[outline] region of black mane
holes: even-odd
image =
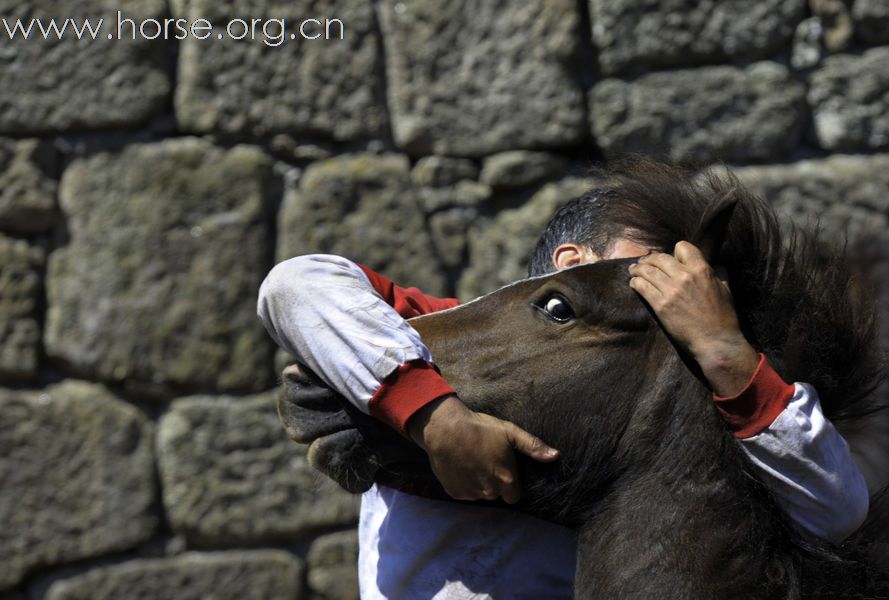
[[[817,231],[807,231],[779,221],[773,209],[763,200],[750,192],[728,170],[691,170],[636,157],[615,163],[595,174],[605,187],[610,218],[626,229],[629,236],[650,247],[669,253],[680,240],[695,241],[703,213],[715,202],[730,196],[738,201],[716,264],[725,269],[744,333],[755,348],[766,354],[774,368],[786,381],[804,381],[813,385],[820,397],[825,414],[834,422],[858,419],[886,407],[886,401],[873,393],[884,374],[884,359],[878,351],[875,294],[843,249],[820,242]]]

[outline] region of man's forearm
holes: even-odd
[[[258,313],[271,337],[298,361],[304,364],[328,385],[365,413],[369,413],[402,432],[406,421],[415,410],[438,397],[454,392],[431,366],[429,352],[417,333],[390,303],[399,305],[411,315],[457,303],[424,295],[419,290],[399,288],[383,277],[343,258],[329,255],[308,255],[281,262],[267,276],[259,292]],[[375,287],[368,272],[374,277],[386,298]]]
[[[736,335],[728,336],[718,339],[707,340],[701,347],[690,350],[715,394],[719,396],[732,396],[744,389],[748,384],[756,369],[759,362],[759,354],[738,331]]]

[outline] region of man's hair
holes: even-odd
[[[556,211],[537,242],[529,264],[529,276],[536,276],[553,272],[555,268],[552,257],[557,247],[563,244],[572,243],[588,247],[599,256],[604,256],[624,228],[608,217],[608,206],[612,203],[614,192],[610,188],[600,187],[571,200]]]
[[[740,191],[740,185],[732,175],[720,176],[664,163],[640,156],[632,156],[594,170],[592,177],[596,183],[590,191],[573,199],[556,211],[535,246],[529,265],[529,276],[537,276],[555,271],[551,256],[559,245],[571,243],[587,247],[601,257],[605,256],[618,239],[624,238],[655,250],[670,252],[675,241],[688,239],[687,223],[697,223],[697,218],[715,197]]]

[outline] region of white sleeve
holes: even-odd
[[[746,453],[759,468],[764,483],[795,522],[816,536],[839,543],[859,527],[867,515],[869,500],[866,483],[851,455],[845,440],[825,417],[815,390],[808,384],[796,383],[794,395],[786,408],[767,429],[752,437],[739,440]]]
[[[260,289],[257,309],[259,316],[272,338],[298,361],[311,369],[329,386],[343,395],[363,412],[369,413],[369,402],[386,377],[405,363],[419,359],[431,361],[430,353],[415,330],[376,291],[365,274],[355,263],[337,256],[316,254],[289,259],[275,266],[264,280]]]

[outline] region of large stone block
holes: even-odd
[[[298,188],[287,194],[280,214],[278,257],[282,260],[297,255],[318,252],[342,255],[380,271],[402,285],[414,285],[431,294],[440,294],[445,292],[445,279],[434,253],[417,189],[411,185],[409,162],[405,156],[361,154],[341,157],[316,163],[307,169]]]
[[[327,527],[350,525],[357,521],[358,498],[343,491],[330,481],[320,477],[308,464],[305,449],[290,442],[278,419],[274,393],[243,398],[198,396],[175,401],[160,421],[157,444],[164,503],[172,528],[193,543],[202,546],[221,546],[296,539],[311,531]]]
[[[735,169],[736,173],[745,184],[771,202],[782,216],[802,226],[813,226],[819,222],[826,238],[842,244],[847,238],[854,243],[889,229],[889,155],[863,156],[848,156],[838,155],[826,159],[803,161],[784,166],[752,167]]]
[[[432,0],[383,0],[380,10],[386,53],[389,96],[396,142],[413,155],[446,154],[457,156],[481,156],[502,150],[570,146],[583,139],[584,110],[582,96],[571,70],[581,37],[576,3],[570,0],[493,0],[482,3],[463,0],[444,2]]]
[[[452,269],[458,268],[464,263],[468,246],[468,236],[478,218],[478,210],[471,208],[458,207],[438,212],[430,217],[430,226],[432,238],[439,256],[445,266]]]
[[[889,48],[875,48],[860,56],[848,55],[837,55],[827,58],[821,67],[810,75],[808,98],[813,110],[816,134],[820,145],[827,150],[848,152],[873,150],[889,147]]]
[[[474,180],[478,179],[479,169],[472,160],[459,158],[439,156],[428,156],[418,160],[411,173],[412,181],[419,186],[440,187],[452,185],[465,180]]]
[[[0,589],[13,585],[32,569],[39,566],[60,564],[131,548],[152,536],[158,520],[152,509],[155,493],[151,425],[138,410],[117,399],[101,386],[80,382],[68,381],[37,392],[0,390],[0,519]]]
[[[225,151],[193,138],[131,147],[117,155],[102,154],[76,162],[64,173],[60,192],[62,208],[68,218],[71,242],[50,256],[47,284],[49,305],[45,337],[47,352],[66,363],[76,372],[113,381],[129,380],[188,389],[267,389],[274,379],[271,370],[272,346],[255,313],[256,292],[271,263],[267,189],[270,172],[267,158],[256,149],[241,146]]]
[[[212,132],[266,139],[271,134],[317,135],[340,140],[385,136],[388,131],[379,43],[375,27],[372,3],[361,0],[302,0],[287,2],[276,0],[177,0],[173,7],[177,16],[192,20],[202,18],[221,24],[235,18],[285,19],[287,29],[283,43],[275,46],[280,27],[274,24],[267,29],[270,37],[265,37],[260,26],[254,40],[215,39],[201,40],[190,38],[184,41],[179,59],[179,76],[175,102],[178,121],[185,130],[196,132]],[[309,19],[338,19],[345,25],[344,39],[338,39],[342,28],[333,23],[329,30],[334,39],[290,39],[291,34],[299,36],[300,24]],[[324,31],[324,27],[309,23],[305,33],[312,36]],[[243,27],[235,24],[234,35],[241,35]]]
[[[632,66],[670,67],[709,63],[733,59],[764,58],[788,43],[796,25],[805,15],[805,0],[705,0],[701,1],[671,0],[656,2],[640,2],[636,0],[590,0],[593,42],[598,48],[600,65],[606,74],[613,74]]]
[[[301,580],[303,567],[299,559],[283,551],[262,550],[212,553],[188,553],[172,558],[135,560],[108,567],[94,568],[80,575],[57,581],[50,587],[46,596],[47,600],[198,600],[298,600],[303,597]]]
[[[561,175],[568,165],[566,161],[558,155],[542,152],[516,151],[508,151],[488,157],[484,161],[480,176],[480,181],[494,188],[517,188],[533,184],[543,180]]]
[[[418,190],[421,205],[426,213],[431,214],[454,207],[471,208],[478,208],[487,203],[492,197],[493,191],[489,186],[465,180],[451,186],[434,188],[430,187],[423,187]]]
[[[591,119],[595,139],[609,158],[627,153],[663,154],[673,160],[709,162],[722,160],[739,163],[781,159],[798,143],[805,117],[805,88],[793,79],[785,67],[773,62],[760,62],[743,69],[726,66],[706,67],[645,75],[631,82],[608,78],[596,85],[591,92]]]
[[[852,16],[854,20],[856,34],[863,42],[874,44],[889,44],[889,0],[855,0],[852,9]]]
[[[42,232],[52,227],[56,217],[56,188],[55,173],[57,166],[57,154],[50,144],[31,139],[19,141],[0,138],[0,230],[25,234]]]
[[[22,240],[16,240],[0,235],[0,380],[29,379],[37,373],[40,338],[40,330],[38,322],[37,307],[41,293],[41,275],[44,259],[43,251]]]
[[[307,556],[309,586],[319,600],[358,600],[360,596],[357,575],[358,547],[357,531],[352,530],[321,536],[312,543]]]
[[[464,272],[459,284],[459,296],[465,300],[490,292],[499,287],[527,277],[530,258],[537,240],[555,211],[568,201],[589,191],[593,181],[576,178],[569,178],[562,181],[546,185],[526,203],[521,207],[500,212],[493,220],[480,224],[469,237],[469,266]]]
[[[16,28],[15,19],[23,19],[14,40],[5,39],[0,76],[0,132],[15,135],[131,126],[140,124],[163,109],[171,90],[164,44],[133,38],[133,28],[124,26],[122,39],[107,40],[108,35],[117,36],[117,10],[138,22],[147,18],[162,18],[165,11],[164,0],[128,0],[122,3],[109,0],[32,0],[25,2],[14,0],[0,0],[0,15],[6,18],[10,28]],[[90,18],[96,40],[92,39],[88,30],[81,32],[84,39],[78,40],[73,27],[82,27],[84,18]],[[49,18],[55,18],[58,29],[68,26],[62,38],[49,29]],[[35,18],[47,29],[48,37],[44,40]],[[75,19],[75,24],[65,22],[68,18]],[[23,30],[30,30],[25,40]],[[100,29],[99,19],[104,19]]]

